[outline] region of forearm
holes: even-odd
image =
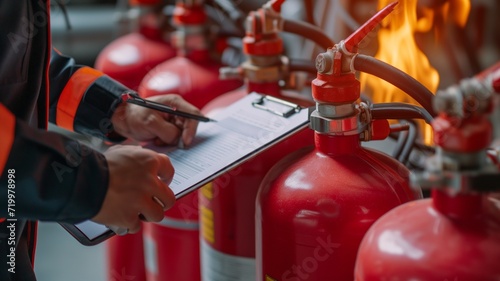
[[[34,220],[42,220],[76,222],[91,218],[99,211],[106,193],[109,179],[107,163],[103,155],[72,140],[56,134],[33,128],[22,122],[14,119],[14,126],[4,127],[1,132],[4,140],[11,139],[10,145],[7,141],[0,143],[1,156],[4,160],[0,165],[0,202],[8,202],[8,189],[15,191],[15,213],[16,217]],[[4,123],[14,118],[5,108],[0,107],[0,114]],[[14,186],[9,186],[9,169],[14,176]],[[8,217],[7,208],[0,208],[0,217]]]

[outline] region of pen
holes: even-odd
[[[135,94],[131,93],[126,93],[122,95],[122,101],[153,109],[174,115],[184,117],[190,119],[194,119],[203,122],[216,122],[216,120],[206,117],[189,113],[187,112],[181,111],[173,107],[168,106],[163,104],[147,100],[142,98]]]

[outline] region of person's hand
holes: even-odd
[[[141,217],[147,221],[157,222],[162,220],[164,215],[164,211],[171,207],[175,202],[175,197],[172,191],[168,186],[173,178],[174,169],[167,155],[159,154],[151,150],[145,149],[138,146],[125,146],[117,145],[107,150],[104,154],[108,163],[109,175],[108,189],[102,207],[96,216],[92,220],[101,224],[128,229],[128,233],[135,233],[140,230],[141,222]],[[160,201],[164,206],[160,206]]]
[[[165,113],[151,109],[128,103],[123,103],[118,106],[113,115],[111,120],[116,132],[121,135],[139,141],[154,141],[156,145],[169,144],[178,144],[180,136],[184,145],[190,145],[197,129],[198,121]],[[148,98],[149,100],[164,104],[192,114],[201,115],[201,111],[186,101],[181,96],[174,94],[169,94]]]

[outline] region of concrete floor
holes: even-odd
[[[37,246],[35,260],[35,272],[39,281],[116,281],[114,280],[106,280],[105,275],[106,261],[105,256],[105,242],[94,246],[85,246],[81,244],[64,229],[59,224],[50,222],[39,222]],[[49,130],[59,133],[78,140],[88,145],[92,145],[95,149],[100,150],[103,148],[98,145],[103,142],[93,142],[92,138],[69,132],[53,125],[49,123]]]
[[[104,256],[105,252],[105,242],[91,247],[84,246],[76,240],[65,230],[57,223],[40,222],[39,225],[37,247],[35,261],[35,272],[39,281],[105,281],[105,275],[106,261]]]

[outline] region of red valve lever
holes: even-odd
[[[281,8],[282,4],[286,1],[284,0],[273,0],[269,2],[270,7],[276,12],[278,13],[281,12]]]
[[[355,49],[360,42],[365,38],[367,34],[373,30],[383,19],[393,11],[398,2],[397,1],[388,5],[382,9],[373,16],[359,28],[354,32],[346,39],[344,41],[344,45],[346,50],[350,52],[355,52]]]

